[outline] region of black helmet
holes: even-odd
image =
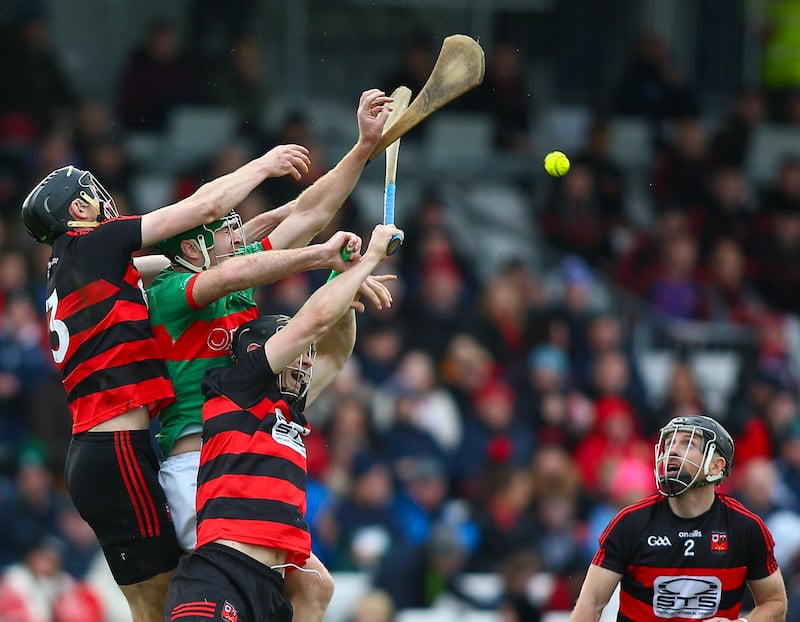
[[[231,356],[235,362],[256,346],[263,347],[267,340],[288,324],[290,318],[285,315],[265,315],[244,323],[237,328],[233,336],[231,350]]]
[[[725,428],[715,420],[707,416],[694,415],[677,417],[669,421],[660,431],[658,442],[655,447],[655,475],[658,491],[667,496],[677,496],[689,488],[712,484],[717,485],[731,473],[734,455],[734,441]],[[692,435],[690,439],[698,435],[702,437],[702,461],[698,464],[687,459],[685,454],[680,460],[680,464],[670,460],[670,452],[676,443],[677,432],[686,432]],[[709,468],[715,452],[725,459],[725,466],[722,472],[713,475],[709,473]],[[697,469],[693,476],[683,469],[688,463]]]
[[[115,204],[110,195],[90,172],[68,166],[53,171],[40,182],[26,197],[22,206],[22,219],[27,232],[37,241],[49,244],[76,224],[70,220],[69,206],[75,199],[94,206],[98,212],[98,221],[118,216]]]
[[[238,327],[233,336],[231,351],[231,356],[235,362],[255,348],[262,347],[275,334],[284,328],[292,318],[285,315],[266,315],[247,322]],[[281,394],[285,396],[290,404],[295,404],[306,395],[311,381],[313,364],[316,353],[316,346],[312,343],[303,357],[299,357],[299,364],[288,365],[282,369],[278,375],[278,387]]]

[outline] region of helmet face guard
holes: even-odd
[[[118,210],[113,199],[109,193],[90,172],[85,171],[80,174],[77,181],[79,189],[77,197],[85,203],[91,205],[97,210],[98,214],[97,220],[99,222],[119,216]],[[85,224],[74,225],[75,221],[71,221],[70,226],[85,226]]]
[[[231,357],[235,362],[249,351],[264,346],[268,339],[281,330],[287,325],[291,318],[285,315],[266,315],[242,324],[234,333],[231,350]],[[316,355],[316,347],[313,343],[308,346],[305,352],[293,362],[282,369],[277,376],[278,389],[289,404],[294,404],[304,398],[307,393],[312,378],[313,366]]]
[[[193,272],[201,272],[207,270],[213,264],[218,264],[220,259],[240,254],[246,246],[246,241],[241,216],[234,210],[225,217],[209,224],[201,225],[172,237],[160,244],[170,260]],[[203,263],[200,267],[193,264],[184,258],[180,243],[185,240],[189,240],[195,243],[203,256]],[[231,243],[231,251],[224,253],[211,252],[215,247],[215,233],[226,227]],[[234,244],[235,239],[241,239],[242,243],[238,245]]]
[[[655,448],[655,466],[654,471],[657,488],[662,495],[672,497],[680,495],[690,488],[711,485],[718,485],[730,472],[732,464],[734,448],[732,439],[720,424],[706,416],[690,416],[688,417],[676,417],[660,430],[659,438]],[[726,464],[723,470],[715,474],[710,474],[710,467],[716,453],[725,459]],[[697,446],[701,456],[699,461],[692,460],[689,454]]]

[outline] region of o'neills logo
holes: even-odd
[[[207,346],[210,350],[219,351],[229,350],[232,342],[232,332],[224,328],[216,327],[209,332],[207,339]]]

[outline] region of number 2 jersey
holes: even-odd
[[[221,538],[243,543],[287,550],[287,562],[302,566],[310,555],[311,537],[305,518],[307,466],[303,437],[310,432],[302,412],[304,400],[291,408],[279,393],[276,376],[271,372],[264,349],[258,348],[244,355],[233,367],[211,369],[205,374],[202,389],[206,399],[202,409],[203,435],[196,500],[197,514],[197,548]]]
[[[710,618],[716,616],[737,619],[747,581],[765,578],[779,569],[774,554],[774,541],[764,522],[734,498],[718,493],[711,508],[701,516],[690,519],[680,518],[671,511],[666,496],[654,494],[620,511],[610,523],[599,539],[599,548],[591,563],[622,575],[618,621],[639,622],[669,619],[675,622]]]
[[[73,434],[78,434],[133,408],[146,405],[152,418],[166,405],[174,401],[174,394],[163,357],[152,335],[141,276],[132,262],[132,253],[141,247],[141,217],[120,217],[102,223],[94,229],[68,232],[55,240],[48,268],[46,311],[52,355],[62,378],[73,420]]]

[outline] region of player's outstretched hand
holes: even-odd
[[[358,312],[365,312],[365,306],[361,299],[371,302],[379,310],[385,308],[391,307],[393,300],[391,292],[384,283],[396,280],[398,275],[390,274],[385,274],[381,275],[371,275],[362,283],[351,307]]]
[[[387,256],[388,245],[394,235],[399,233],[401,241],[404,239],[404,232],[392,224],[388,225],[379,224],[373,230],[369,245],[365,254],[376,254],[379,261],[384,260]]]
[[[362,93],[359,103],[357,114],[359,133],[359,143],[374,147],[381,137],[383,129],[391,109],[390,103],[394,100],[379,89],[370,89]]]
[[[329,240],[321,245],[325,250],[326,261],[325,266],[339,272],[343,272],[356,263],[361,257],[360,253],[362,245],[362,241],[359,236],[351,232],[339,231],[332,236]],[[348,259],[343,259],[343,249],[347,252]]]
[[[281,177],[286,175],[290,175],[297,180],[301,179],[302,175],[308,172],[310,165],[309,151],[306,147],[295,144],[287,144],[274,147],[260,158],[267,172],[266,177]]]

